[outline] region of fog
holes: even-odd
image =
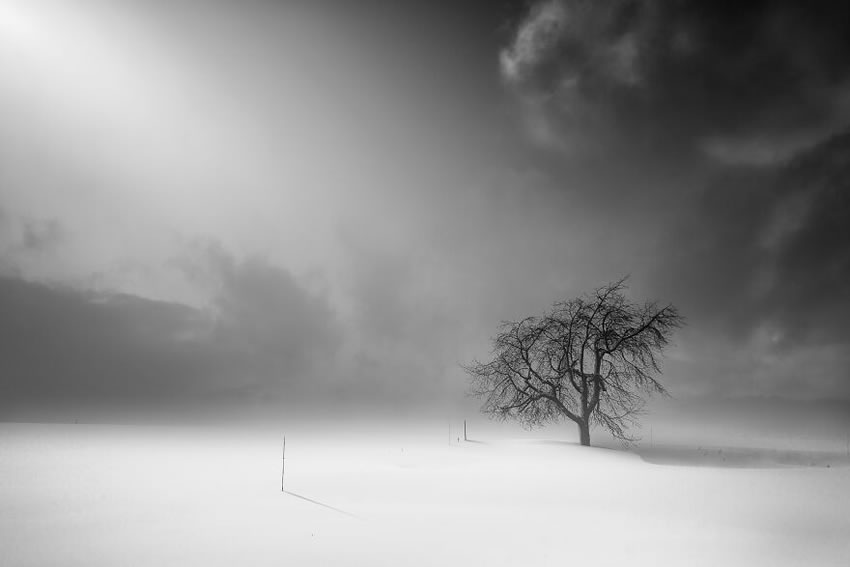
[[[459,364],[487,354],[497,322],[543,312],[550,304],[628,275],[632,298],[674,303],[689,320],[665,358],[663,381],[678,403],[712,405],[741,398],[775,405],[776,415],[795,402],[841,405],[850,397],[847,273],[847,64],[844,7],[810,8],[784,2],[736,9],[685,4],[635,8],[628,1],[582,11],[572,2],[470,4],[450,10],[417,2],[351,5],[341,2],[168,3],[38,0],[0,5],[0,119],[0,335],[4,339],[0,395],[8,419],[102,419],[98,415],[207,413],[220,416],[310,408],[317,416],[364,412],[475,413]]]

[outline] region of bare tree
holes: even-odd
[[[673,305],[659,306],[656,302],[632,303],[625,296],[626,282],[624,278],[578,298],[556,303],[547,315],[503,323],[493,340],[492,360],[486,362],[475,361],[464,367],[471,379],[471,393],[483,399],[482,411],[496,418],[517,420],[529,427],[568,418],[578,425],[582,445],[590,445],[590,428],[594,425],[606,427],[616,438],[626,441],[632,440],[627,431],[641,413],[646,395],[654,393],[667,394],[655,377],[660,371],[660,358],[673,333],[684,321]]]

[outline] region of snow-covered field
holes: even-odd
[[[565,565],[850,566],[850,467],[843,445],[807,453],[791,448],[728,448],[653,441],[636,452],[576,446],[550,431],[507,437],[503,428],[480,431],[475,442],[460,443],[444,422],[401,427],[309,426],[287,427],[286,494],[280,488],[282,432],[247,428],[183,428],[76,425],[0,424],[0,566],[121,566],[342,565]]]

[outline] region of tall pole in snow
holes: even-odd
[[[468,441],[467,436],[467,421],[468,420],[464,419],[464,440],[465,442]]]
[[[283,493],[284,489],[284,484],[285,462],[285,454],[286,438],[284,435],[282,454],[282,461],[281,484],[281,490]]]

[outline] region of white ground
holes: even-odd
[[[286,488],[294,494],[280,493],[281,435],[253,430],[137,428],[100,426],[0,424],[0,566],[125,566],[338,565],[499,565],[850,566],[850,468],[842,447],[815,453],[654,443],[638,454],[541,439],[479,435],[479,443],[449,442],[447,425],[434,423],[394,431],[392,437],[369,428],[287,429]]]

